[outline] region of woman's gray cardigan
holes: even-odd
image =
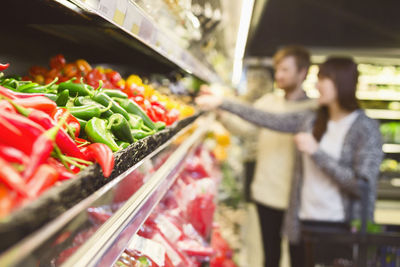
[[[360,217],[360,202],[357,196],[359,192],[358,182],[360,178],[368,181],[370,187],[368,216],[371,221],[373,217],[376,195],[377,178],[379,174],[379,170],[383,155],[382,148],[381,136],[377,122],[367,117],[362,110],[358,110],[359,115],[346,134],[341,153],[340,159],[336,160],[320,149],[315,153],[310,156],[320,168],[339,186],[341,194],[347,221]],[[290,133],[305,132],[311,132],[316,115],[316,111],[308,111],[284,114],[275,114],[266,112],[244,105],[229,101],[224,101],[220,108],[235,114],[248,121],[257,125],[278,131]],[[297,243],[300,239],[300,221],[298,215],[300,207],[300,198],[303,175],[301,154],[297,152],[288,209],[286,213],[283,228],[283,232],[289,239],[290,243]]]

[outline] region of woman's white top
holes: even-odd
[[[312,160],[310,156],[303,154],[303,168],[304,176],[301,192],[301,205],[299,213],[300,219],[305,220],[342,221],[345,219],[345,213],[339,188],[328,175],[323,172],[316,163]],[[319,148],[336,160],[340,159],[343,143],[346,135],[351,126],[359,114],[356,110],[345,117],[338,121],[329,121],[327,125],[327,129],[320,142]]]

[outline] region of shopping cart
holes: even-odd
[[[359,231],[354,231],[349,223],[316,222],[312,223],[308,222],[302,225],[302,235],[305,248],[305,259],[307,267],[322,266],[375,267],[396,267],[400,266],[400,237],[399,226],[394,226],[382,225],[383,232],[375,234],[367,233],[367,219],[369,183],[363,180],[360,184],[361,191],[361,225]],[[329,247],[334,249],[325,250],[321,252],[321,247]]]

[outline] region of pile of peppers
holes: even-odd
[[[76,78],[74,83],[80,83],[81,79],[85,83],[97,89],[102,81],[104,88],[120,90],[128,95],[128,97],[139,105],[153,122],[163,122],[169,126],[179,119],[188,116],[193,115],[194,109],[182,103],[178,103],[165,95],[162,95],[154,90],[151,85],[146,84],[136,75],[130,75],[127,79],[123,79],[118,71],[111,69],[105,69],[101,67],[93,68],[85,59],[79,59],[74,62],[67,62],[65,58],[62,54],[58,54],[50,59],[49,64],[49,69],[41,66],[32,66],[29,71],[29,76],[23,77],[23,80],[31,80],[41,85],[50,84],[55,78],[59,78],[56,83],[66,82],[72,78]]]
[[[56,103],[43,93],[30,93],[18,92],[5,87],[0,85],[0,217],[7,215],[14,209],[37,197],[59,181],[70,179],[83,169],[95,162],[99,163],[106,178],[110,175],[114,167],[114,155],[108,145],[94,141],[90,142],[80,137],[81,125],[76,117],[66,107],[58,107]],[[32,82],[23,82],[16,87],[26,86],[32,85]],[[0,70],[6,69],[7,65],[0,64]],[[7,79],[0,78],[2,84]],[[9,78],[7,84],[12,82]]]

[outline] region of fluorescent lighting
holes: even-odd
[[[254,0],[242,0],[242,5],[240,19],[239,27],[238,31],[236,44],[234,58],[234,64],[233,68],[232,81],[233,85],[237,85],[240,81],[241,76],[242,72],[243,59],[245,48],[247,41],[251,18],[254,5]]]

